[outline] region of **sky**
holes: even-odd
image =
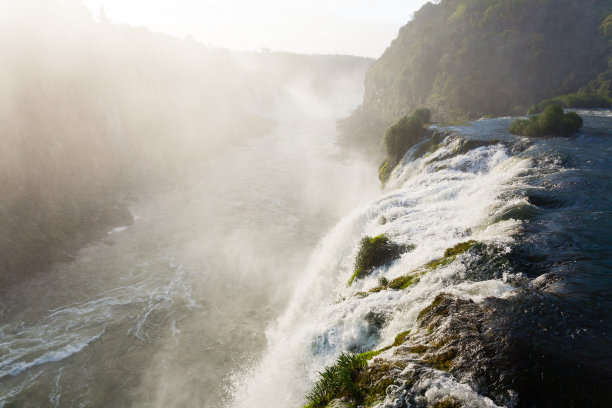
[[[397,34],[400,27],[409,21],[414,12],[429,0],[315,0],[299,1],[277,0],[82,0],[98,17],[102,7],[107,18],[114,22],[146,27],[152,31],[164,32],[181,37],[190,35],[207,45],[240,50],[258,50],[287,51],[310,54],[347,54],[372,57],[379,57]]]

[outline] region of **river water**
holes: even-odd
[[[379,193],[375,169],[371,165],[342,159],[335,143],[336,120],[347,115],[360,100],[363,89],[357,80],[334,99],[322,101],[304,91],[288,90],[266,115],[275,121],[272,130],[265,136],[251,139],[200,165],[185,181],[151,191],[131,203],[134,224],[114,226],[104,239],[81,250],[73,261],[55,265],[51,270],[6,291],[0,302],[0,407],[106,407],[115,406],[186,407],[224,407],[232,393],[232,374],[240,372],[263,353],[266,343],[265,330],[286,306],[296,281],[319,239],[356,204],[369,201]]]

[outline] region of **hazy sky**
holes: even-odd
[[[426,0],[315,0],[299,1],[277,0],[82,0],[97,14],[102,5],[107,16],[111,21],[147,27],[152,31],[160,31],[180,36],[191,35],[204,43],[225,48],[257,50],[264,48],[305,53],[337,53],[379,57],[396,35],[399,29]]]

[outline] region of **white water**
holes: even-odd
[[[507,247],[512,241],[512,234],[520,228],[520,221],[511,220],[493,223],[494,217],[515,204],[501,199],[503,191],[519,187],[522,176],[532,163],[510,157],[501,144],[483,147],[437,162],[432,160],[452,152],[457,147],[452,138],[447,138],[442,148],[413,162],[409,151],[406,161],[396,169],[381,197],[352,211],[321,242],[305,270],[303,278],[297,285],[289,306],[274,326],[267,331],[268,349],[263,359],[253,368],[236,376],[234,408],[277,407],[297,407],[305,404],[305,397],[324,366],[332,363],[340,352],[353,349],[372,350],[391,344],[398,333],[408,330],[414,325],[418,314],[438,293],[445,292],[478,302],[489,296],[511,296],[513,288],[504,279],[472,283],[461,278],[466,268],[458,261],[425,274],[418,283],[403,291],[386,290],[361,298],[351,295],[377,286],[377,279],[382,276],[390,280],[421,267],[427,262],[441,257],[445,249],[471,239]],[[354,282],[350,289],[345,286],[353,271],[353,265],[359,242],[364,235],[374,236],[385,232],[395,242],[417,246],[389,267],[378,268],[371,276]],[[428,382],[414,386],[426,390],[422,406],[448,395],[457,396],[469,406],[495,406],[489,399],[479,396],[465,385],[454,382],[447,374],[433,370]],[[366,320],[371,312],[387,315],[387,321],[379,333]],[[399,395],[387,397],[388,406]],[[387,224],[378,223],[382,215],[387,219]]]

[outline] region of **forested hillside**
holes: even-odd
[[[421,106],[430,107],[434,120],[465,120],[487,115],[523,114],[532,105],[544,99],[581,90],[598,93],[609,96],[611,91],[611,76],[612,2],[604,0],[443,0],[436,4],[428,3],[415,13],[413,19],[400,29],[399,35],[381,57],[373,63],[366,77],[366,88],[363,105],[345,125],[348,139],[353,136],[366,142],[375,136],[363,134],[375,131],[379,132],[398,118]]]

